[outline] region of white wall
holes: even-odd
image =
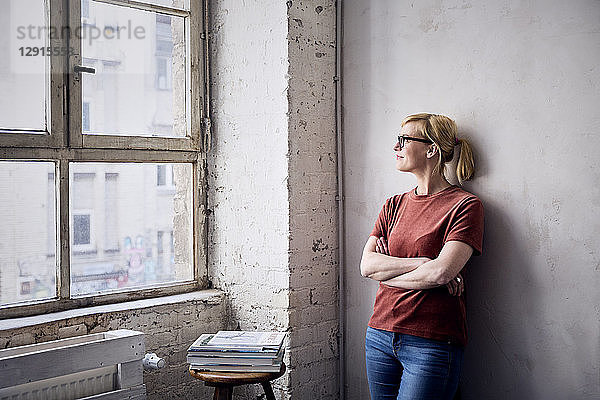
[[[596,1],[403,1],[366,2],[354,0],[344,1],[344,96],[346,216],[347,344],[347,391],[349,400],[369,398],[364,369],[364,330],[372,309],[376,285],[359,276],[360,251],[387,196],[414,188],[415,180],[394,170],[393,147],[402,117],[420,111],[448,114],[457,121],[462,136],[472,140],[477,156],[478,177],[465,187],[481,197],[486,211],[484,254],[471,262],[467,288],[470,335],[461,384],[463,399],[531,399],[598,398],[600,394],[600,289],[600,219],[599,159],[600,101],[600,2]]]
[[[212,41],[211,63],[212,73],[211,97],[213,135],[212,148],[208,158],[209,186],[208,200],[211,213],[209,217],[209,277],[213,285],[226,293],[228,329],[259,330],[286,330],[288,326],[288,294],[289,290],[288,245],[287,155],[288,151],[287,118],[288,106],[286,73],[288,69],[287,46],[287,9],[285,4],[272,1],[250,1],[243,4],[239,1],[219,0],[211,3]],[[254,398],[263,390],[257,384],[237,387],[235,397]],[[280,379],[274,389],[278,398],[282,398]]]
[[[313,1],[296,0],[284,2],[275,0],[218,0],[211,2],[212,88],[211,98],[214,133],[213,146],[208,158],[209,188],[209,276],[215,286],[225,291],[230,328],[288,331],[286,354],[287,374],[275,382],[275,395],[281,399],[310,399],[333,400],[338,398],[337,202],[335,112],[335,6],[333,0]],[[257,384],[236,388],[234,398],[256,399],[264,394]]]

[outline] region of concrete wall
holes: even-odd
[[[588,399],[600,397],[600,290],[600,248],[598,244],[600,202],[598,149],[600,145],[600,87],[600,3],[596,1],[422,1],[418,2],[388,1],[369,2],[350,0],[344,2],[344,96],[346,217],[347,341],[347,391],[349,400],[369,398],[364,369],[364,330],[373,306],[376,284],[360,277],[358,270],[360,253],[386,196],[412,189],[417,181],[394,170],[394,154],[392,150],[401,119],[411,113],[424,111],[447,114],[457,120],[461,136],[472,140],[477,155],[478,177],[465,187],[481,197],[486,211],[484,255],[472,260],[466,289],[471,340],[466,355],[461,386],[464,399],[563,399],[567,398]]]
[[[288,373],[274,384],[277,398],[308,399],[337,399],[337,343],[338,325],[337,302],[337,235],[335,109],[335,1],[255,1],[219,0],[211,2],[212,72],[213,146],[208,158],[210,226],[209,231],[209,275],[213,285],[226,292],[226,308],[230,328],[288,331],[286,359]],[[259,385],[235,388],[234,396],[251,399],[263,395]]]

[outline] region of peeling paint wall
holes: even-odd
[[[227,290],[230,316],[235,321],[240,320],[243,329],[253,329],[276,320],[279,327],[287,327],[287,300],[272,304],[277,290],[288,290],[289,270],[287,266],[288,236],[287,155],[288,151],[287,120],[288,107],[287,98],[287,9],[285,3],[258,1],[240,3],[239,1],[212,1],[212,67],[213,146],[208,158],[209,170],[209,207],[211,211],[209,233],[209,274],[214,286]],[[250,314],[255,315],[254,319],[244,319]],[[287,292],[280,297],[287,298]]]
[[[338,398],[338,273],[337,202],[337,170],[335,118],[336,30],[335,1],[300,1],[288,2],[289,8],[289,86],[288,91],[289,109],[289,175],[288,182],[290,217],[290,251],[289,255],[290,277],[290,393],[292,399],[311,399],[332,400]]]
[[[211,211],[209,234],[209,275],[213,285],[225,291],[230,328],[288,330],[286,359],[288,373],[273,384],[277,398],[306,399],[337,399],[337,247],[335,104],[335,9],[333,1],[252,1],[218,0],[211,2],[212,88],[211,100],[214,133],[212,150],[209,156],[209,207]],[[260,386],[247,386],[235,388],[234,396],[241,398],[257,398],[263,394]]]
[[[476,179],[465,186],[482,198],[486,212],[484,255],[472,260],[467,285],[470,343],[467,349],[461,384],[463,399],[563,399],[567,398],[590,399],[600,397],[600,248],[599,244],[600,182],[598,150],[600,146],[600,69],[600,3],[596,1],[479,1],[365,2],[353,0],[344,2],[344,101],[347,250],[346,255],[348,319],[347,390],[349,400],[368,398],[363,351],[365,326],[371,313],[376,285],[359,276],[360,252],[384,200],[392,194],[412,189],[416,181],[409,175],[395,172],[393,147],[401,119],[408,114],[424,111],[447,114],[457,121],[461,135],[474,144],[478,171]]]
[[[286,77],[288,67],[287,36],[287,8],[285,3],[274,1],[253,1],[220,0],[211,2],[211,61],[212,77],[211,94],[213,138],[212,150],[208,158],[209,180],[209,278],[214,286],[226,292],[226,311],[230,329],[259,330],[288,330],[289,286],[288,248],[289,242],[287,179],[288,130],[287,125],[288,104],[287,99],[288,83]],[[235,388],[234,397],[255,398],[263,392],[259,385],[247,385]],[[280,399],[285,392],[285,377],[276,381],[274,391]]]

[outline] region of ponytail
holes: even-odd
[[[460,146],[460,152],[456,170],[457,176],[460,184],[473,178],[475,171],[474,159],[472,150],[471,146],[467,140],[463,139],[457,139]]]

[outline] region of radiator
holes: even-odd
[[[82,399],[90,400],[145,399],[146,395],[143,379],[143,371],[142,362],[145,352],[143,333],[130,330],[117,330],[0,350],[0,400],[59,400]]]

